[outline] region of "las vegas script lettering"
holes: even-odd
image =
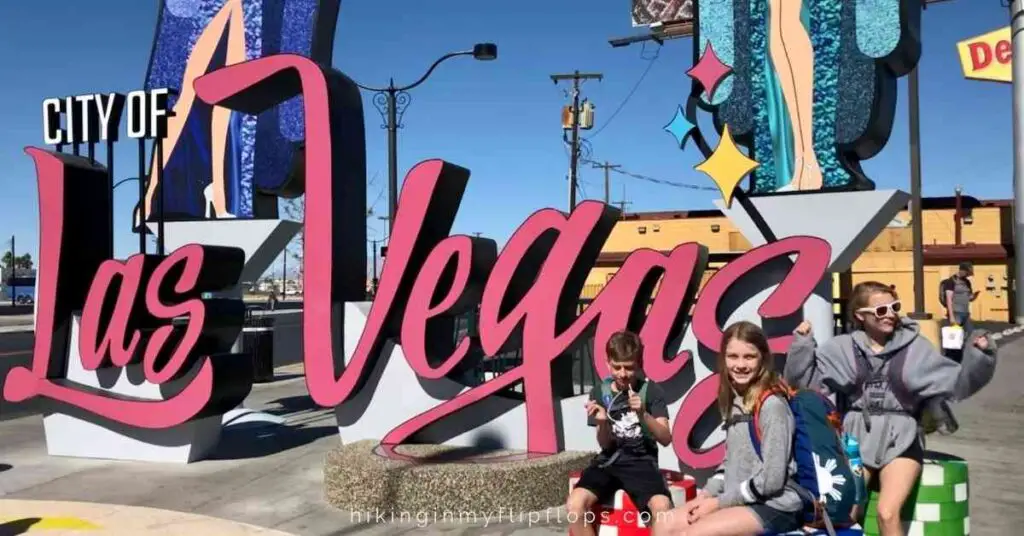
[[[345,261],[365,251],[365,227],[361,241],[346,235],[340,219],[352,216],[337,209],[346,180],[366,180],[347,165],[339,121],[362,115],[356,87],[344,75],[295,55],[276,55],[226,67],[196,80],[196,94],[206,102],[255,114],[301,93],[304,105],[306,203],[304,253],[304,366],[309,395],[321,406],[332,407],[351,399],[361,391],[386,339],[399,341],[410,367],[422,378],[443,378],[465,359],[474,341],[466,338],[446,346],[436,343],[453,317],[479,305],[478,342],[488,356],[520,345],[523,363],[412,418],[385,435],[382,444],[404,443],[422,429],[521,381],[528,422],[528,452],[545,455],[558,451],[558,432],[552,386],[552,362],[593,333],[596,369],[606,375],[604,344],[613,332],[626,327],[639,332],[645,341],[644,372],[659,383],[674,378],[693,358],[688,349],[666,359],[666,345],[681,333],[693,305],[691,325],[699,344],[716,351],[727,312],[720,310],[723,298],[736,281],[779,259],[794,258],[788,273],[757,310],[764,319],[786,317],[799,311],[827,270],[830,254],[828,243],[815,237],[790,237],[747,252],[718,271],[694,302],[707,259],[707,248],[695,243],[680,244],[667,253],[645,249],[634,251],[582,315],[575,308],[587,276],[620,213],[597,201],[584,201],[570,214],[546,208],[528,217],[498,254],[494,240],[449,234],[469,177],[468,170],[440,160],[422,162],[410,171],[404,183],[378,291],[351,357],[344,359],[340,315],[345,301],[362,301],[364,278],[356,281]],[[691,448],[687,439],[700,416],[714,404],[718,375],[703,378],[690,392],[674,420],[674,450],[681,461],[693,467],[707,467],[721,460],[721,446],[702,453]],[[125,422],[122,401],[75,400],[69,402]],[[111,343],[98,350],[123,364],[128,349]],[[772,350],[784,353],[790,334],[771,339]]]

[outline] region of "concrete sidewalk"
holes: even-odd
[[[149,508],[81,502],[40,501],[0,499],[0,534],[19,534],[30,531],[84,531],[99,535],[130,534],[163,535],[190,534],[215,534],[219,536],[292,536],[287,533],[241,523],[174,511]]]
[[[334,413],[313,406],[306,390],[300,364],[277,369],[279,381],[255,385],[245,405],[283,418],[286,424],[240,425],[226,427],[219,449],[210,459],[187,465],[179,465],[48,457],[40,415],[0,422],[0,511],[9,519],[12,513],[1,506],[7,498],[52,501],[83,501],[117,505],[140,506],[210,516],[304,536],[356,534],[567,534],[567,526],[558,522],[560,510],[552,510],[550,524],[538,513],[541,523],[533,523],[524,515],[523,520],[490,520],[486,527],[482,518],[475,524],[434,523],[430,517],[385,524],[375,514],[343,512],[329,507],[323,499],[323,464],[326,453],[339,443]],[[214,534],[203,530],[190,534]]]

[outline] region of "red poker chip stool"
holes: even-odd
[[[641,517],[640,510],[625,491],[620,489],[616,491],[612,500],[604,504],[596,504],[591,510],[595,531],[598,536],[650,536],[650,529],[647,516]],[[677,507],[696,497],[697,488],[695,479],[691,476],[675,471],[662,469],[661,472],[664,477],[671,496],[673,506]],[[580,478],[581,471],[571,472],[569,479],[569,489],[570,493]]]

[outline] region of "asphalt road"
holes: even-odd
[[[273,360],[275,367],[299,362],[303,359],[301,334],[302,318],[301,310],[284,310],[271,315],[274,320],[273,344],[274,348]],[[27,332],[0,333],[0,385],[3,384],[9,370],[15,366],[30,366],[31,354],[34,343],[34,332]],[[42,412],[45,402],[38,398],[15,404],[6,402],[0,395],[0,420],[4,420]]]

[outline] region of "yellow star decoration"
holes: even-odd
[[[726,207],[730,207],[735,189],[744,177],[759,166],[758,162],[750,159],[739,150],[730,134],[728,125],[725,125],[719,144],[710,158],[695,167],[695,169],[708,175],[721,191]]]

